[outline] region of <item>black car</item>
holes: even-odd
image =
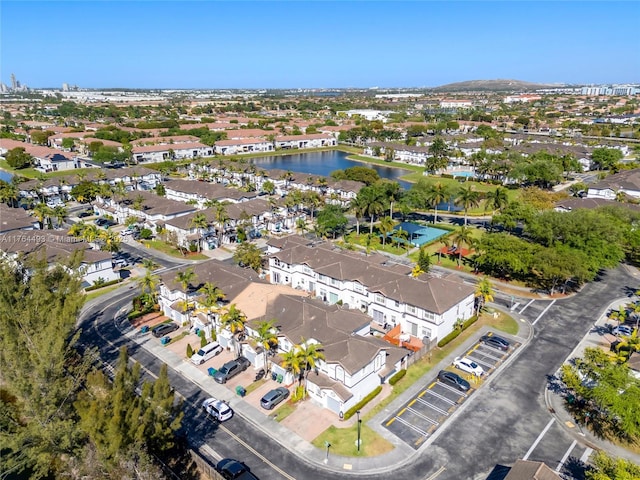
[[[219,461],[216,466],[216,470],[225,480],[259,480],[256,476],[251,473],[249,467],[243,463],[237,460],[228,458]]]
[[[218,383],[223,384],[227,381],[248,368],[252,364],[246,357],[240,357],[236,359],[228,362],[223,365],[213,376],[214,380]]]
[[[163,337],[167,335],[172,332],[176,331],[180,327],[176,323],[170,322],[172,323],[164,323],[157,326],[152,329],[152,334],[158,338]]]
[[[287,399],[290,393],[288,389],[284,387],[279,387],[270,391],[263,396],[260,403],[262,408],[269,410],[271,410],[280,403],[286,399]]]
[[[503,351],[507,351],[509,349],[510,343],[503,338],[493,334],[488,334],[481,337],[480,341],[489,346]]]
[[[87,210],[80,212],[78,215],[79,218],[83,218],[91,216],[95,215],[94,214],[93,210]]]
[[[439,372],[437,379],[441,382],[448,385],[453,387],[461,391],[468,391],[470,388],[470,384],[460,376],[453,372],[443,370]]]

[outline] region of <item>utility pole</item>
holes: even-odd
[[[325,441],[326,452],[326,456],[324,460],[324,463],[327,464],[329,459],[329,449],[331,445],[328,441]]]
[[[357,420],[357,449],[358,453],[360,452],[361,438],[361,422],[362,422],[360,418],[360,410],[356,410]]]

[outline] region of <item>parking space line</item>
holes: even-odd
[[[589,447],[587,447],[583,454],[580,458],[580,460],[582,463],[586,463],[590,456],[593,451],[593,449]]]
[[[531,299],[519,312],[519,314],[522,314],[535,300],[536,299]]]
[[[556,300],[555,298],[540,314],[531,324],[532,326],[536,324],[549,309],[555,304]]]
[[[441,386],[453,392],[457,393],[462,396],[462,397],[467,398],[467,395],[464,393],[460,391],[442,383],[440,383]]]
[[[478,353],[485,356],[490,358],[496,361],[501,361],[505,357],[504,353],[501,357],[496,357],[487,353],[486,354],[484,350],[478,350],[477,354]],[[498,352],[502,352],[501,350],[495,349],[491,349],[491,353]],[[492,347],[488,347],[486,348],[490,348]]]
[[[391,425],[397,418],[395,415],[394,417],[393,417],[388,421],[386,425],[387,427]]]
[[[490,369],[494,367],[496,365],[482,360],[480,360],[475,357],[470,356],[467,358],[469,358],[475,362],[476,363],[489,367]]]
[[[428,393],[434,396],[451,405],[455,405],[457,403],[449,399],[442,395],[438,394],[438,393],[433,391],[429,391]]]
[[[442,473],[447,469],[443,466],[441,466],[435,473],[425,479],[426,480],[434,480]]]
[[[405,420],[399,417],[396,417],[398,421],[413,430],[425,437],[428,436],[428,433],[424,431]]]
[[[428,402],[424,400],[420,399],[419,401],[423,404],[436,411],[446,416],[449,416],[449,413]]]
[[[415,415],[421,418],[434,425],[439,425],[439,422],[436,421],[430,418],[411,408],[408,409],[408,410]]]
[[[429,389],[434,388],[432,387],[438,383],[439,382],[435,381],[431,383],[427,388]]]
[[[556,420],[552,418],[545,427],[536,439],[527,452],[523,458],[523,460],[527,460],[535,448],[539,443],[555,421]]]
[[[560,462],[554,471],[559,472],[562,468],[562,467],[568,458],[571,452],[574,448],[576,446],[577,442],[578,441],[574,440],[573,441],[569,448],[565,453]]]

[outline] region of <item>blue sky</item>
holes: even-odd
[[[3,0],[0,5],[0,80],[9,85],[11,73],[30,87],[60,87],[63,82],[89,88],[112,87],[147,88],[276,88],[411,87],[434,86],[465,80],[506,78],[537,82],[600,83],[640,82],[640,43],[637,30],[640,23],[640,2],[602,2],[440,1],[436,2],[298,1],[265,2],[215,1],[178,2],[164,1],[14,2]]]

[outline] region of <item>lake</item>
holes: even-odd
[[[13,176],[12,174],[4,170],[0,169],[0,180],[7,181],[5,182],[10,182]]]
[[[411,171],[398,168],[369,164],[348,159],[349,153],[337,150],[332,150],[328,151],[311,152],[251,158],[249,161],[266,170],[275,169],[289,170],[293,172],[304,173],[326,176],[329,177],[331,172],[357,166],[363,166],[370,167],[377,171],[380,177],[396,181],[405,189],[410,188],[411,183],[400,180],[402,176],[412,172]]]

